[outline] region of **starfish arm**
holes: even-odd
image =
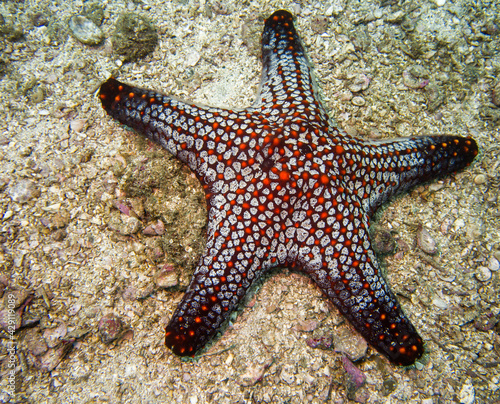
[[[413,364],[424,352],[422,340],[409,320],[405,315],[381,273],[379,265],[371,246],[366,222],[363,218],[362,208],[356,197],[350,197],[339,193],[331,198],[330,208],[325,220],[321,219],[322,212],[318,212],[318,220],[308,220],[300,221],[296,233],[303,241],[297,255],[296,261],[315,282],[363,337],[375,348],[390,359],[393,363],[404,366]]]
[[[425,137],[401,138],[387,141],[362,143],[353,146],[355,155],[346,149],[344,159],[347,178],[350,178],[348,187],[350,192],[356,192],[369,216],[375,212],[379,206],[385,202],[392,196],[403,192],[416,185],[457,171],[469,165],[478,153],[477,143],[471,137],[447,136],[423,136]]]
[[[295,118],[308,118],[312,117],[327,123],[328,118],[316,94],[316,86],[311,73],[310,65],[299,37],[293,23],[293,16],[287,11],[281,10],[274,13],[266,20],[262,38],[262,51],[263,67],[260,86],[253,108],[267,117],[271,121],[278,121],[291,116],[295,113]]]
[[[283,245],[279,241],[265,232],[260,233],[261,228],[256,227],[247,210],[233,207],[230,211],[211,207],[209,217],[209,224],[206,250],[201,258],[186,292],[166,328],[165,344],[176,354],[182,356],[194,356],[220,329],[223,323],[240,303],[253,283],[270,268],[285,263],[287,254]],[[239,212],[240,221],[235,221],[234,212]]]
[[[231,111],[218,108],[205,107],[186,103],[169,96],[163,95],[150,90],[133,87],[110,78],[100,86],[99,97],[103,107],[110,116],[162,146],[179,159],[187,164],[195,173],[203,185],[212,184],[221,173],[221,159],[229,161],[236,156],[251,143],[249,139],[251,135],[257,136],[253,130],[254,125],[249,114],[244,111]]]

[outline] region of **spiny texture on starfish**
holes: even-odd
[[[278,10],[266,20],[262,38],[263,70],[260,90],[254,105],[243,110],[230,110],[197,106],[152,91],[129,86],[112,78],[102,84],[99,95],[105,110],[114,118],[160,144],[191,168],[205,188],[208,210],[207,246],[185,294],[166,329],[166,345],[179,355],[193,355],[207,343],[242,299],[253,282],[273,266],[299,267],[308,274],[370,344],[397,365],[410,365],[424,353],[422,340],[404,313],[380,272],[380,266],[371,246],[368,228],[370,215],[391,196],[424,181],[456,171],[470,164],[478,152],[474,139],[455,136],[428,136],[373,142],[353,138],[332,124],[316,93],[308,62],[293,23],[292,14]]]

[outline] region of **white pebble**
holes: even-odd
[[[485,282],[489,280],[490,280],[492,275],[490,270],[487,267],[481,266],[479,267],[478,267],[476,271],[475,276],[480,282]]]
[[[453,227],[455,231],[456,231],[461,228],[465,226],[465,221],[463,219],[459,218],[453,223]]]
[[[194,50],[188,54],[185,61],[185,65],[188,67],[191,67],[196,65],[200,59],[201,57],[200,53],[195,50]]]
[[[488,260],[487,266],[489,270],[495,272],[499,270],[500,268],[500,264],[498,260],[493,256],[491,256]]]
[[[475,400],[475,390],[473,385],[471,381],[467,379],[467,381],[462,387],[459,394],[459,398],[460,404],[473,404]]]
[[[365,105],[365,99],[359,96],[355,96],[354,98],[353,96],[352,103],[356,106],[361,106]]]

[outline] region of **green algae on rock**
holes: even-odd
[[[112,37],[113,48],[116,53],[125,57],[123,61],[131,61],[142,58],[152,52],[156,46],[158,41],[158,37],[156,29],[148,19],[140,15],[133,13],[122,13],[116,23],[116,27]]]

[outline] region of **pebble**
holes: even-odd
[[[351,101],[353,105],[358,106],[364,106],[365,104],[365,99],[363,97],[359,96],[354,96]]]
[[[109,344],[117,339],[121,334],[123,330],[123,325],[121,320],[116,315],[111,313],[103,316],[99,322],[98,327],[99,334],[101,341],[105,344]]]
[[[328,350],[333,348],[333,340],[331,336],[321,336],[323,337],[311,338],[313,337],[309,338],[306,339],[306,343],[309,347],[314,348],[322,349],[324,350]]]
[[[311,27],[312,31],[316,34],[321,34],[327,31],[329,24],[329,19],[325,16],[319,15],[314,17],[313,17],[311,21]]]
[[[67,334],[67,327],[65,323],[61,321],[56,327],[44,330],[43,335],[44,340],[45,339],[46,343],[49,348],[55,348]]]
[[[485,332],[493,329],[500,319],[493,314],[494,313],[489,312],[487,313],[483,313],[478,317],[474,320],[474,326],[477,330]]]
[[[355,362],[363,358],[366,354],[368,347],[366,340],[356,333],[353,333],[349,327],[344,326],[338,328],[333,335],[333,338],[336,352],[341,352],[345,354],[349,359]]]
[[[63,228],[67,226],[69,222],[70,218],[70,216],[68,212],[64,210],[62,210],[52,216],[51,218],[43,217],[40,220],[41,224],[51,230],[54,230]]]
[[[73,15],[69,21],[69,28],[75,38],[80,42],[87,45],[97,45],[101,43],[104,38],[104,35],[100,27],[99,27],[93,22],[85,16],[77,15]]]
[[[476,270],[475,275],[476,279],[480,281],[481,282],[485,282],[491,279],[492,275],[491,271],[486,267],[482,266],[479,266]]]
[[[192,67],[196,65],[200,59],[201,57],[200,53],[195,50],[192,50],[194,51],[189,52],[185,60],[185,66],[188,67]]]
[[[432,298],[432,304],[436,307],[443,310],[448,308],[449,306],[447,302],[438,296],[436,295],[435,294]]]
[[[432,237],[428,231],[422,226],[419,226],[418,231],[417,229],[416,239],[418,247],[424,252],[432,255],[436,254],[438,250],[436,241]]]
[[[487,262],[487,266],[489,270],[494,272],[498,271],[500,267],[500,263],[494,256],[490,256]]]
[[[263,365],[256,364],[252,364],[248,365],[244,373],[238,377],[238,382],[241,386],[246,387],[252,386],[262,379],[267,368],[267,366]]]
[[[133,13],[122,13],[118,19],[115,29],[112,36],[113,50],[124,57],[126,61],[131,61],[139,59],[146,56],[154,50],[158,42],[158,37],[156,28],[152,25],[148,19],[140,15]]]
[[[371,80],[365,74],[361,73],[362,74],[358,74],[351,78],[349,83],[347,87],[350,91],[354,93],[362,91],[367,89],[369,86]]]
[[[118,214],[112,214],[109,220],[108,225],[112,230],[117,232],[122,235],[129,235],[137,233],[141,229],[141,224],[140,220],[132,216],[128,216],[124,214],[120,214],[116,212]]]
[[[75,316],[80,310],[82,306],[80,303],[76,303],[76,304],[71,305],[68,310],[68,314],[71,316]]]
[[[444,103],[445,99],[445,94],[438,85],[432,83],[425,86],[425,96],[427,100],[427,107],[430,112],[434,112],[436,110]]]
[[[375,225],[371,231],[372,245],[376,253],[381,254],[389,254],[393,252],[396,246],[396,242],[393,236],[389,230],[383,228]]]
[[[11,198],[14,202],[25,203],[34,198],[38,197],[41,193],[37,187],[34,182],[26,179],[23,179],[14,184],[9,190],[9,194]]]
[[[79,133],[83,131],[86,129],[87,123],[87,119],[75,119],[70,121],[70,127],[72,131]]]
[[[444,235],[446,235],[449,231],[454,221],[451,217],[448,217],[444,219],[440,226],[440,232]]]
[[[157,287],[165,289],[178,285],[178,276],[177,272],[172,266],[168,265],[156,275],[154,279]]]
[[[29,352],[34,356],[39,356],[45,353],[49,349],[44,339],[40,334],[37,328],[28,329],[24,338],[24,342],[27,347]]]
[[[398,385],[396,380],[393,377],[389,376],[389,377],[383,380],[382,387],[382,393],[384,396],[388,396],[390,394],[394,391],[395,391]]]
[[[480,174],[474,177],[474,183],[477,185],[481,185],[485,183],[486,183],[487,180],[485,175],[484,174]]]
[[[469,378],[464,385],[462,387],[459,394],[459,400],[460,404],[473,404],[475,401],[475,390],[473,385]]]
[[[347,357],[343,355],[342,358],[342,364],[345,370],[349,377],[349,380],[355,391],[360,388],[365,384],[366,380],[366,375],[357,368]]]
[[[293,327],[294,330],[304,332],[309,332],[313,331],[317,328],[319,324],[317,320],[311,319],[309,320],[298,320],[296,324]]]
[[[425,87],[429,82],[428,78],[429,74],[427,70],[423,67],[418,65],[413,65],[407,70],[403,71],[403,83],[406,87],[414,89],[420,89]]]
[[[48,16],[41,12],[36,12],[32,17],[32,22],[35,27],[47,26],[49,23],[49,21]]]
[[[295,381],[295,376],[293,370],[294,370],[292,366],[288,365],[285,365],[282,370],[280,376],[281,380],[290,385]]]
[[[57,366],[72,349],[74,340],[73,339],[69,339],[62,342],[57,348],[53,348],[48,350],[41,356],[36,357],[34,361],[34,366],[38,369],[47,372],[54,370]]]
[[[163,235],[165,232],[165,227],[164,223],[160,220],[157,221],[157,222],[151,225],[149,225],[143,229],[143,234],[150,236]]]
[[[455,232],[459,230],[461,228],[465,226],[465,222],[462,218],[457,218],[453,224],[453,227]]]

